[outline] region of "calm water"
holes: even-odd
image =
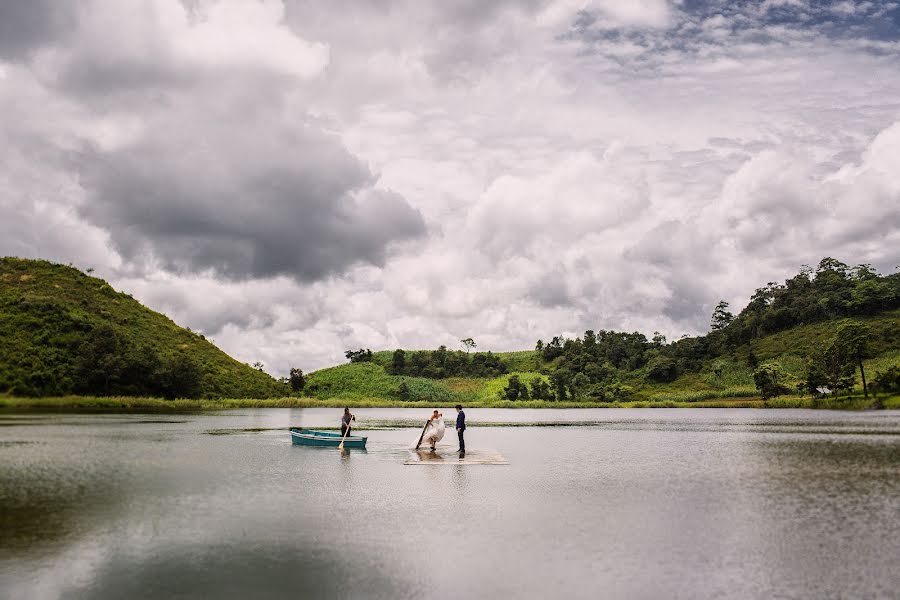
[[[427,410],[357,409],[361,425],[371,426],[367,452],[291,447],[287,425],[336,426],[340,411],[270,409],[200,415],[0,415],[0,596],[7,598],[249,598],[253,597],[468,598],[898,598],[900,587],[900,412],[853,413],[741,410],[469,410],[468,447],[500,451],[511,465],[404,466]],[[451,428],[443,444],[456,443]]]

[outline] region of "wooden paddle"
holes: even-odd
[[[344,447],[344,441],[348,434],[349,434],[351,427],[349,421],[342,437],[338,447],[339,449],[343,449]]]
[[[416,445],[415,449],[418,450],[423,440],[426,431],[430,422],[430,418],[429,420],[426,420],[426,421],[419,439],[417,444]]]

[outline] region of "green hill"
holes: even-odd
[[[228,356],[199,335],[183,328],[98,279],[69,267],[42,261],[0,257],[0,396],[63,396],[144,397],[152,405],[156,398],[209,398],[209,403],[185,403],[185,408],[232,402],[222,398],[254,399],[280,406],[355,405],[452,404],[523,406],[682,405],[760,405],[754,370],[775,368],[782,398],[772,405],[849,407],[853,403],[825,404],[790,397],[800,384],[808,390],[833,380],[843,396],[862,393],[858,359],[863,359],[869,384],[882,372],[878,386],[889,407],[900,405],[900,274],[881,276],[866,264],[852,268],[831,258],[823,259],[816,270],[805,268],[782,285],[771,283],[757,290],[746,307],[734,316],[723,301],[715,308],[709,334],[669,342],[662,336],[589,329],[573,340],[560,335],[536,343],[534,350],[498,353],[455,350],[353,350],[346,353],[350,363],[316,371],[307,375],[303,398],[291,397],[288,386]],[[864,331],[865,348],[848,355],[844,342],[834,343],[847,323]],[[834,372],[824,372],[835,360],[829,351],[844,352]],[[82,401],[59,398],[61,405]]]
[[[826,256],[815,269],[805,267],[783,284],[771,283],[756,290],[744,310],[733,316],[724,300],[714,309],[709,334],[669,342],[657,332],[649,339],[644,334],[589,329],[574,339],[558,336],[536,342],[535,350],[494,354],[479,352],[470,354],[441,347],[433,351],[347,351],[351,364],[310,374],[307,393],[321,399],[455,400],[465,402],[530,401],[578,403],[686,402],[759,396],[756,377],[769,378],[771,385],[761,384],[768,398],[825,388],[852,395],[861,385],[860,361],[880,392],[889,395],[900,393],[900,274],[880,275],[867,263],[853,267]]]
[[[0,257],[0,385],[0,392],[23,396],[55,396],[71,394],[166,396],[216,398],[265,398],[286,395],[285,387],[265,373],[237,361],[199,335],[177,325],[165,316],[147,308],[127,294],[118,292],[101,279],[89,276],[74,268],[40,260],[30,260]]]
[[[787,385],[793,388],[803,377],[806,357],[829,341],[835,334],[843,318],[796,327],[757,339],[729,354],[702,360],[696,370],[683,373],[670,382],[649,381],[647,366],[632,370],[612,370],[619,396],[596,401],[659,402],[693,402],[731,398],[758,398],[748,358],[752,350],[759,361],[774,361],[781,365],[788,375]],[[549,384],[553,373],[559,366],[558,361],[542,362],[540,352],[530,350],[495,354],[511,371],[496,377],[450,377],[438,379],[390,374],[390,351],[374,352],[372,362],[355,362],[316,371],[308,375],[305,394],[321,400],[336,399],[352,402],[376,399],[399,401],[431,401],[438,405],[460,403],[492,403],[498,401],[513,375],[530,388],[532,380],[540,379]],[[900,309],[861,318],[872,330],[872,356],[864,361],[869,380],[877,372],[900,366]],[[401,394],[401,382],[409,388],[406,394]],[[856,372],[857,387],[862,385]],[[580,397],[580,403],[591,398]]]

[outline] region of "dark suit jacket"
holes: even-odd
[[[456,427],[457,429],[466,430],[465,419],[465,414],[462,410],[457,414]]]

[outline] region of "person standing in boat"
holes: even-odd
[[[465,449],[464,432],[466,428],[465,419],[465,414],[460,403],[455,406],[457,413],[456,428],[458,433],[459,449],[460,454],[465,454]]]
[[[346,435],[349,436],[349,429],[352,429],[351,425],[351,421],[355,421],[355,415],[350,413],[349,408],[345,408],[344,413],[341,420],[341,433],[342,437]]]

